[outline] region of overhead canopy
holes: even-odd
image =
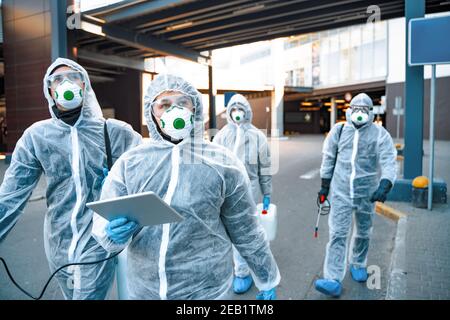
[[[136,1],[124,1],[108,6],[85,12],[82,17],[82,30],[77,33],[77,45],[80,55],[88,60],[108,62],[108,56],[114,56],[117,63],[130,61],[135,68],[142,68],[142,58],[170,55],[202,63],[209,63],[208,51],[215,49],[281,37],[296,35],[364,23],[376,12],[369,6],[378,5],[381,20],[404,16],[404,0],[345,0],[341,1],[331,0],[231,0],[227,1],[219,0],[138,0]],[[450,11],[450,2],[439,0],[426,0],[426,13]]]
[[[302,90],[293,91],[291,87],[285,87],[285,91],[284,101],[295,101],[301,99],[327,99],[333,96],[343,96],[347,92],[364,92],[370,94],[378,92],[384,92],[386,87],[386,83],[383,79],[379,81],[363,82],[354,84],[350,84],[343,86],[324,88],[309,88],[311,90],[306,90],[307,88],[298,88]]]

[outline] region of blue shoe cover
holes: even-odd
[[[315,281],[315,286],[316,290],[326,295],[334,297],[339,297],[341,294],[342,290],[342,286],[339,281],[333,280],[323,279],[319,279]]]
[[[367,269],[365,268],[360,268],[352,266],[350,268],[352,279],[358,282],[366,282],[366,281],[368,278]]]
[[[248,275],[248,276],[241,278],[243,277],[239,277],[235,276],[233,282],[233,289],[236,294],[242,294],[246,292],[251,288],[253,281],[251,275]]]

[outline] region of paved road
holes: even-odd
[[[322,218],[319,229],[319,239],[314,239],[313,234],[317,211],[316,202],[316,196],[320,186],[320,180],[318,170],[320,166],[323,135],[304,135],[304,136],[291,137],[288,141],[280,141],[280,172],[274,176],[273,186],[274,190],[273,201],[278,206],[279,218],[278,236],[271,246],[283,277],[277,294],[280,299],[324,299],[325,297],[315,291],[312,287],[313,282],[322,272],[322,267],[328,235],[327,217]],[[347,277],[344,282],[344,290],[341,299],[384,299],[387,287],[388,271],[396,227],[396,223],[383,217],[376,215],[374,221],[374,231],[368,263],[380,266],[381,272],[381,290],[369,290],[363,285],[355,283]],[[237,299],[253,299],[258,291],[253,287],[252,291],[244,295],[236,296]],[[312,177],[310,179],[300,179],[300,176]]]
[[[321,220],[318,239],[313,239],[313,231],[317,211],[315,199],[320,184],[319,173],[323,135],[306,135],[293,137],[286,141],[280,141],[280,170],[274,177],[274,193],[271,200],[278,205],[279,221],[278,237],[271,245],[282,275],[282,279],[278,292],[279,299],[324,299],[310,287],[314,280],[321,272],[328,232],[326,217]],[[16,226],[4,242],[0,246],[0,255],[6,258],[19,282],[36,294],[43,284],[49,273],[42,242],[42,226],[45,209],[45,199],[30,203]],[[363,285],[357,284],[347,278],[344,282],[345,289],[342,299],[379,299],[384,298],[386,288],[387,270],[389,265],[396,225],[395,223],[382,217],[376,216],[375,221],[372,246],[369,258],[369,264],[379,265],[381,272],[381,290],[369,290]],[[0,267],[0,299],[26,299],[7,279],[4,270]],[[61,299],[61,295],[56,282],[53,282],[44,299]],[[257,292],[254,286],[251,291],[243,295],[235,295],[235,299],[254,299]],[[37,192],[42,194],[43,182]],[[0,170],[4,170],[5,166],[1,163]]]
[[[43,241],[43,227],[44,215],[46,211],[46,199],[29,202],[25,210],[24,214],[20,217],[18,222],[6,238],[0,245],[0,256],[6,259],[11,272],[16,279],[18,283],[35,296],[39,295],[50,273],[45,255]],[[3,267],[0,264],[0,299],[29,299],[17,289],[10,282]],[[43,299],[63,299],[62,295],[56,281],[53,280],[46,292]],[[31,198],[39,198],[45,194],[45,180],[41,179]],[[0,169],[2,178],[6,167],[2,160]]]

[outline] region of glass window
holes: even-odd
[[[335,33],[329,36],[330,42],[329,41],[330,48],[330,52],[335,52],[339,50],[339,34],[337,33]]]
[[[350,53],[351,56],[350,61],[350,69],[351,77],[352,81],[357,81],[361,79],[361,54],[362,50],[360,45],[357,46],[353,47],[352,46]]]
[[[370,43],[374,41],[374,23],[370,23],[362,25],[362,44],[365,44]]]
[[[380,22],[365,24],[314,33],[310,34],[308,37],[301,37],[303,41],[307,40],[318,39],[316,47],[313,40],[311,48],[305,51],[302,50],[305,45],[301,45],[293,54],[301,57],[300,59],[286,58],[286,70],[292,70],[291,81],[297,85],[314,86],[325,86],[345,84],[351,82],[366,81],[375,78],[386,76],[387,70],[387,24],[385,20]],[[313,54],[314,48],[319,54]],[[294,64],[290,63],[293,61],[297,62]]]
[[[374,77],[379,77],[386,76],[387,74],[387,67],[386,69],[387,61],[387,47],[386,40],[379,40],[381,41],[376,41],[374,44]]]
[[[339,81],[342,83],[348,82],[350,79],[350,58],[349,49],[345,49],[340,51],[340,64]]]
[[[369,42],[370,43],[366,43],[360,48],[362,49],[361,64],[361,80],[365,79],[369,79],[373,77],[373,69],[374,65],[373,52],[373,43]]]
[[[329,83],[328,78],[329,71],[328,73],[329,59],[328,57],[329,53],[329,40],[328,36],[325,34],[322,36],[321,34],[320,45],[320,84],[322,85],[326,85]]]
[[[337,84],[339,81],[340,61],[340,54],[339,50],[334,52],[330,53],[328,57],[329,57],[328,76],[329,84]]]
[[[381,21],[381,22],[374,23],[374,41],[376,41],[385,40],[387,37],[387,25],[385,21]]]
[[[350,33],[348,28],[344,28],[340,30],[339,38],[340,44],[340,49],[342,50],[344,49],[348,49],[350,45]]]
[[[352,46],[358,46],[358,48],[361,44],[361,37],[362,33],[361,26],[359,25],[355,26],[352,26],[350,31],[351,43]]]

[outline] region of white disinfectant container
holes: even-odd
[[[260,203],[257,206],[257,215],[261,224],[263,227],[266,233],[268,241],[272,241],[276,238],[277,226],[277,206],[271,203],[267,212],[263,211],[263,205],[264,204]]]

